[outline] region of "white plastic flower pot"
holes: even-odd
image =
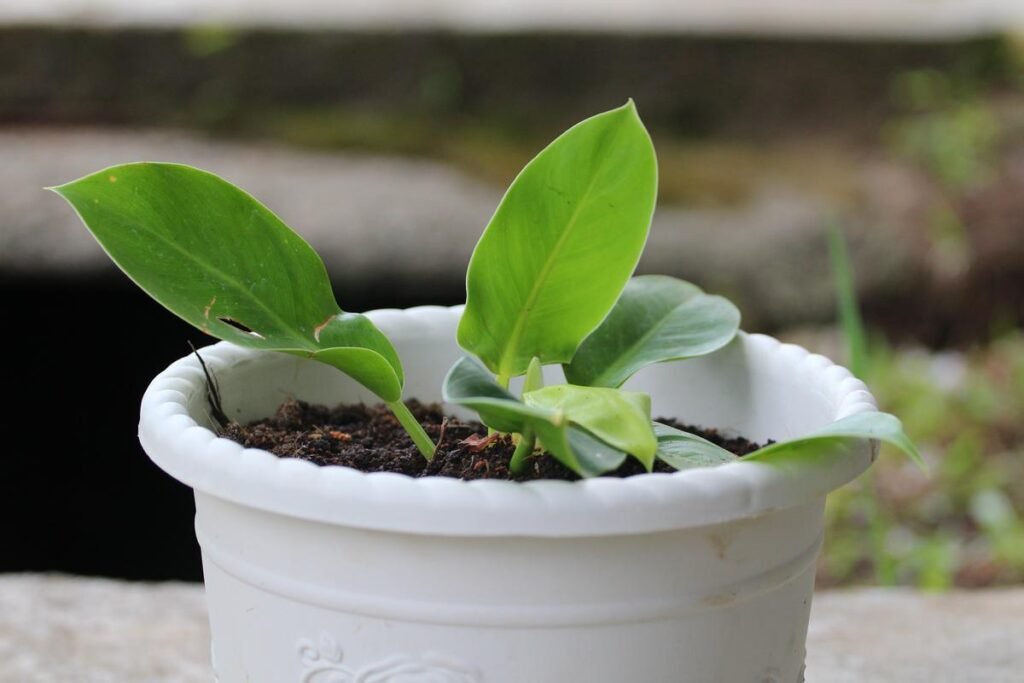
[[[871,441],[856,442],[820,458],[784,466],[742,461],[714,468],[575,482],[540,481],[524,484],[373,473],[285,459],[217,437],[210,428],[204,376],[194,356],[176,362],[154,380],[143,400],[139,438],[157,465],[196,490],[196,531],[202,550],[217,678],[223,683],[587,683],[594,681],[736,683],[796,683],[802,676],[815,559],[822,541],[824,496],[868,468],[877,450]],[[855,412],[876,410],[863,384],[825,358],[760,335],[741,335],[730,346],[705,358],[649,367],[629,384],[652,395],[654,412],[764,440],[797,437]],[[364,389],[330,367],[290,356],[248,351],[221,342],[201,352],[218,379],[228,413],[242,421],[267,416],[288,396],[329,404],[375,400]],[[368,314],[392,339],[405,364],[408,397],[439,401],[443,374],[461,354],[453,337],[460,309],[425,307],[406,311],[384,310]]]

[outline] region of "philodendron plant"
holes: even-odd
[[[516,474],[539,448],[584,478],[604,474],[634,457],[650,472],[658,458],[677,470],[735,461],[736,456],[695,435],[653,421],[649,395],[620,388],[632,375],[648,365],[700,356],[727,345],[739,331],[740,314],[730,302],[683,281],[663,276],[632,276],[647,239],[656,200],[657,166],[653,145],[631,101],[620,108],[586,119],[560,136],[527,165],[511,185],[473,252],[467,278],[467,304],[458,329],[458,343],[469,353],[450,370],[443,386],[444,400],[473,409],[493,434],[511,434],[517,443],[509,468]],[[392,343],[364,315],[343,312],[335,300],[323,263],[311,247],[257,200],[211,173],[176,164],[137,163],[112,167],[52,189],[70,202],[104,249],[126,274],[160,303],[207,334],[241,345],[312,358],[342,371],[377,395],[394,413],[425,458],[432,459],[436,447],[402,401],[403,370]],[[917,453],[894,416],[873,412],[848,417],[801,439],[771,445],[746,457],[768,461],[812,457],[834,441],[869,438],[890,442],[917,460]],[[566,383],[544,385],[542,367],[561,364]],[[510,391],[512,378],[523,377],[519,396]]]
[[[453,367],[444,383],[445,400],[475,409],[488,427],[517,435],[518,443],[509,468],[518,473],[538,442],[562,463],[584,477],[616,469],[631,455],[651,471],[657,458],[678,469],[726,463],[737,456],[697,436],[652,421],[648,395],[619,389],[633,374],[650,364],[701,356],[725,346],[739,331],[740,313],[726,298],[706,294],[690,283],[663,276],[631,277],[647,239],[657,193],[657,167],[653,145],[631,101],[621,108],[592,117],[568,130],[531,161],[511,185],[472,255],[467,278],[467,305],[458,329],[458,344],[478,358],[465,357]],[[807,438],[770,446],[748,457],[779,458],[819,450],[823,439],[871,437],[889,441],[917,457],[897,418],[878,412],[842,420]],[[567,383],[543,387],[540,367],[561,363]],[[511,377],[526,375],[519,399],[508,391]]]

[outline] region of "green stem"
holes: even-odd
[[[521,436],[509,464],[510,471],[514,474],[520,474],[525,468],[526,460],[534,451],[536,440],[532,433],[528,432]]]
[[[422,455],[429,461],[433,459],[435,451],[435,445],[420,424],[401,400],[386,403],[406,431]]]
[[[496,381],[502,388],[507,390],[509,386],[510,382],[510,376],[506,374],[500,373],[496,376]],[[492,428],[488,427],[488,436],[491,436],[497,432]]]

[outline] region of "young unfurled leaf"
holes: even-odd
[[[570,423],[566,416],[559,411],[525,404],[499,385],[485,367],[472,358],[464,357],[453,366],[444,381],[443,396],[445,401],[465,406],[475,410],[486,426],[508,433],[531,434],[537,437],[548,451],[565,466],[584,477],[596,476],[619,467],[628,455]]]
[[[806,436],[793,440],[773,444],[745,457],[745,459],[768,462],[815,455],[829,442],[853,439],[875,439],[894,446],[905,454],[919,466],[924,467],[924,462],[910,438],[903,431],[901,422],[893,414],[871,411],[855,414],[836,421]]]
[[[569,363],[581,341],[605,318],[635,267],[647,237],[656,198],[657,171],[653,145],[631,102],[624,106],[583,121],[560,136],[525,167],[508,190],[475,249],[467,276],[467,305],[458,329],[458,344],[481,359],[506,386],[508,378],[522,374],[534,356],[542,363]]]
[[[473,358],[463,357],[450,369],[443,383],[443,399],[447,402],[458,404],[472,409],[477,412],[484,424],[493,429],[508,433],[522,433],[525,427],[534,421],[544,421],[554,424],[560,419],[556,411],[538,407],[527,406],[504,388],[498,385],[489,371]]]
[[[314,357],[341,369],[388,402],[400,399],[403,381],[401,365],[390,342],[366,317],[342,313],[336,302],[323,263],[314,250],[274,214],[244,191],[209,173],[183,165],[159,163],[135,163],[109,168],[53,189],[75,208],[82,220],[114,262],[138,285],[171,311],[208,334],[244,346]]]
[[[650,364],[704,355],[722,347],[734,338],[739,328],[740,314],[737,308],[725,298],[706,294],[694,285],[668,276],[640,276],[631,279],[608,316],[595,331],[584,340],[570,363],[564,369],[570,383],[589,386],[618,387],[640,369]]]
[[[543,370],[540,362],[538,358],[534,357],[531,361],[526,372],[521,392],[525,393],[543,388],[544,384]]]
[[[523,401],[529,406],[555,411],[607,444],[636,457],[649,471],[653,465],[657,442],[651,427],[650,410],[650,397],[645,393],[620,391],[615,389],[575,386],[562,384],[547,387],[523,394]]]
[[[738,456],[696,435],[676,429],[654,421],[654,432],[657,438],[657,458],[665,462],[677,470],[715,466],[737,460]]]

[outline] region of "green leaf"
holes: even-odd
[[[314,358],[338,368],[387,401],[399,400],[404,380],[399,359],[388,339],[364,316],[342,313],[336,302],[323,263],[314,250],[274,214],[248,194],[212,174],[183,165],[159,163],[137,163],[112,167],[52,189],[71,204],[105,251],[131,279],[165,307],[209,335],[244,346],[279,351]]]
[[[627,457],[627,453],[608,444],[581,429],[571,426],[557,434],[547,433],[544,429],[537,432],[543,446],[565,465],[584,478],[594,477],[616,469],[621,466]]]
[[[547,387],[523,394],[523,399],[527,406],[554,411],[605,443],[636,457],[650,470],[653,464],[657,443],[651,424],[650,397],[645,393],[620,391],[613,389],[575,386],[562,384]]]
[[[474,359],[465,356],[452,367],[444,381],[443,394],[444,401],[465,406],[476,410],[484,424],[501,432],[535,434],[546,449],[565,466],[583,477],[597,476],[620,466],[627,454],[603,442],[579,428],[575,427],[558,411],[524,404],[497,383],[487,369]]]
[[[853,415],[835,422],[804,437],[770,445],[744,457],[742,460],[770,462],[792,462],[800,459],[818,457],[823,453],[827,453],[835,444],[848,444],[851,440],[866,439],[876,439],[895,446],[906,454],[916,463],[923,466],[923,462],[914,445],[903,431],[900,421],[890,414],[872,411]],[[738,459],[735,455],[699,437],[658,423],[653,423],[658,440],[658,457],[677,469],[723,464]]]
[[[635,267],[646,240],[655,203],[657,184],[657,169],[653,146],[631,100],[624,106],[580,122],[555,140],[525,167],[509,188],[473,253],[467,277],[467,305],[458,329],[458,344],[481,359],[505,383],[509,377],[521,375],[535,355],[542,364],[569,362],[583,339],[605,318]]]
[[[827,449],[830,443],[855,439],[874,439],[893,445],[904,453],[920,466],[924,468],[924,463],[913,443],[903,431],[901,422],[894,415],[873,411],[855,414],[834,422],[821,429],[801,438],[773,444],[745,457],[745,459],[771,462],[796,458],[813,457]]]
[[[657,438],[657,458],[665,462],[677,470],[715,466],[732,462],[739,459],[736,455],[696,435],[654,422],[654,431]]]
[[[521,392],[525,393],[543,388],[544,382],[542,366],[538,358],[534,357],[531,361],[526,372]]]
[[[725,298],[706,294],[694,285],[668,276],[642,276],[631,279],[608,316],[595,331],[584,340],[569,365],[565,366],[566,379],[575,385],[618,387],[640,369],[650,364],[704,355],[722,347],[734,338],[739,328],[740,314],[737,308]]]
[[[511,433],[522,433],[526,427],[535,421],[547,422],[557,427],[559,417],[556,411],[526,405],[505,389],[498,385],[488,370],[471,357],[463,357],[452,366],[444,380],[442,392],[443,400],[470,408],[476,411],[485,425],[500,432]]]

